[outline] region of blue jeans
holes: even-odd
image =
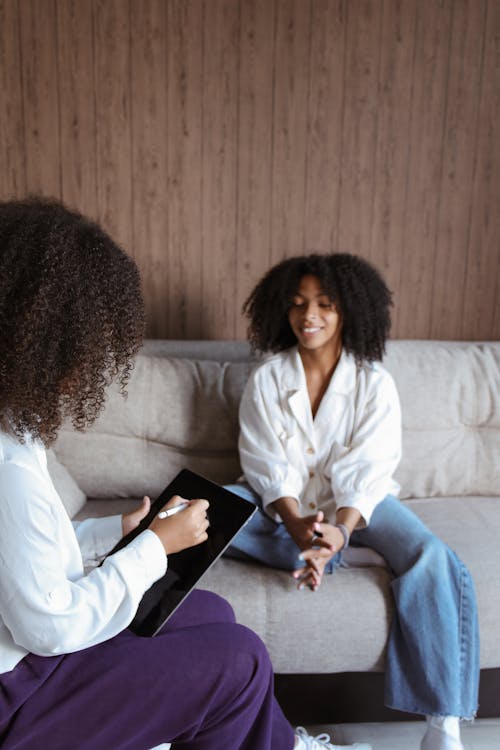
[[[386,660],[385,702],[388,707],[412,713],[431,715],[452,715],[471,719],[477,711],[479,672],[479,633],[474,585],[467,569],[453,551],[434,535],[404,503],[389,495],[376,508],[367,528],[354,531],[351,537],[351,545],[370,547],[384,557],[394,576],[391,584],[395,605],[395,610],[389,637]],[[276,568],[291,570],[301,566],[298,548],[288,534],[284,525],[273,521],[262,512],[256,514],[237,536],[227,554],[242,559],[255,559]],[[235,484],[227,488],[260,506],[260,500],[247,485]],[[332,560],[327,572],[333,572],[340,562],[338,556]]]

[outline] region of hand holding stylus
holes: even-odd
[[[202,543],[208,538],[207,529],[209,524],[206,512],[209,506],[208,500],[202,499],[187,500],[175,494],[154,519],[149,527],[162,541],[166,554],[171,554]]]

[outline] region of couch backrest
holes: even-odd
[[[66,428],[62,430],[55,447],[57,455],[89,497],[139,497],[146,492],[155,496],[181,467],[188,467],[220,483],[234,481],[240,473],[237,451],[237,409],[242,390],[254,363],[244,342],[194,342],[148,341],[137,360],[128,390],[128,398],[124,401],[115,388],[111,389],[106,409],[92,428],[85,435]],[[402,484],[402,497],[417,497],[471,494],[500,494],[500,343],[471,344],[455,342],[393,341],[389,345],[384,363],[395,379],[401,398],[403,417],[403,459],[395,477]]]

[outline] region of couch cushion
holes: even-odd
[[[253,365],[249,363],[223,363],[183,359],[168,359],[139,355],[128,388],[128,398],[124,400],[116,387],[110,388],[106,408],[94,425],[84,435],[67,427],[63,428],[56,444],[57,454],[89,497],[126,497],[150,494],[155,497],[181,468],[189,468],[217,482],[232,482],[240,473],[237,449],[238,429],[238,406],[242,390]]]
[[[403,458],[395,476],[402,486],[402,497],[417,497],[467,495],[498,495],[500,490],[500,343],[472,344],[456,342],[410,341],[394,341],[389,344],[384,364],[394,377],[401,400],[403,423]]]
[[[253,365],[250,361],[221,362],[161,356],[168,342],[148,342],[138,359],[130,382],[128,399],[124,402],[116,387],[110,390],[106,409],[86,436],[67,428],[62,430],[56,445],[58,455],[87,495],[117,497],[159,493],[178,470],[186,466],[218,482],[232,482],[240,473],[237,449],[237,411],[241,393]],[[402,486],[402,498],[415,497],[497,494],[500,483],[500,344],[466,344],[458,342],[394,341],[389,343],[385,365],[394,376],[401,398],[403,418],[403,458],[395,476]],[[202,342],[203,346],[186,352],[208,356],[209,352],[220,353],[219,342]],[[249,352],[235,341],[235,358],[246,356]],[[226,342],[225,356],[231,351],[230,342]]]

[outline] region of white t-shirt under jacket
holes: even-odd
[[[29,652],[45,656],[68,653],[97,644],[111,638],[130,624],[145,591],[165,573],[167,563],[164,549],[157,535],[147,530],[138,535],[129,545],[105,560],[101,567],[95,567],[88,575],[84,575],[84,562],[97,559],[108,552],[122,536],[121,516],[87,520],[72,524],[49,476],[44,447],[28,438],[23,445],[7,434],[0,432],[0,674],[11,670]]]
[[[374,508],[386,495],[399,493],[400,487],[392,478],[401,456],[401,415],[398,395],[391,375],[378,363],[357,365],[353,357],[343,352],[314,418],[312,414],[304,370],[297,346],[266,359],[253,371],[245,388],[240,407],[240,459],[246,480],[262,499],[267,512],[276,517],[268,505],[282,496],[298,499],[302,515],[309,515],[321,509],[330,522],[335,522],[335,511],[341,507],[355,507],[361,514],[360,527],[368,524]]]

